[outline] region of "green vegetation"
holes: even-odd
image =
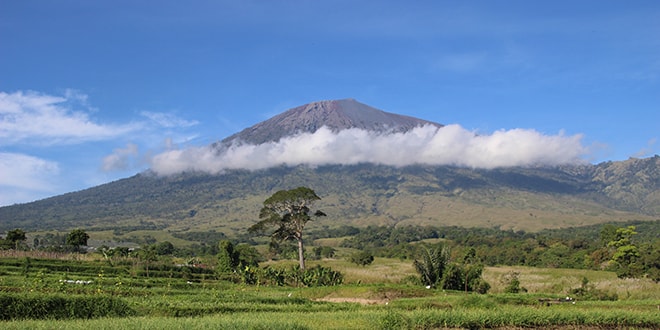
[[[535,232],[548,228],[561,228],[583,226],[615,221],[642,220],[657,220],[660,216],[660,189],[658,183],[660,156],[605,163],[596,165],[553,168],[507,168],[488,170],[477,170],[448,166],[416,166],[396,167],[367,164],[344,166],[295,167],[283,166],[260,171],[230,171],[215,176],[192,173],[163,177],[147,172],[100,186],[31,203],[0,207],[0,232],[19,228],[31,232],[55,230],[65,232],[84,226],[86,231],[107,231],[123,237],[139,231],[168,231],[173,236],[197,242],[188,232],[221,232],[231,239],[240,236],[255,221],[255,213],[266,199],[279,189],[288,189],[302,185],[312,187],[324,201],[320,206],[327,214],[332,227],[346,225],[358,227],[375,226],[452,226],[500,228]],[[311,223],[308,229],[317,229],[321,227]]]
[[[378,270],[381,265],[388,264],[411,267],[410,260],[376,259],[369,268],[353,265],[355,271],[366,272],[339,286],[317,286],[312,284],[293,287],[264,282],[259,285],[223,281],[214,270],[191,266],[176,266],[162,260],[152,263],[148,278],[144,266],[129,258],[114,258],[112,265],[100,255],[57,254],[48,258],[38,257],[35,252],[22,252],[24,256],[0,257],[0,303],[3,307],[0,325],[3,329],[115,329],[174,328],[225,329],[362,329],[366,328],[391,329],[522,327],[548,327],[569,328],[582,327],[654,329],[660,326],[660,317],[657,313],[659,288],[651,280],[643,280],[644,286],[631,286],[627,279],[617,279],[615,274],[609,272],[576,270],[575,276],[595,278],[579,286],[587,291],[604,286],[625,286],[632,297],[650,293],[652,298],[635,299],[624,296],[616,301],[580,298],[565,303],[562,299],[576,287],[568,285],[561,288],[527,293],[505,294],[496,286],[493,293],[485,295],[467,294],[461,291],[430,289],[401,282],[386,284],[386,274]],[[516,268],[522,285],[526,286],[547,270],[534,268]],[[560,271],[545,280],[549,288],[562,284],[567,271]],[[323,260],[308,269],[323,272],[339,264]],[[512,269],[484,268],[484,276],[488,278]],[[280,262],[261,269],[286,269],[286,263]],[[380,278],[370,280],[370,275]]]
[[[347,226],[309,231],[308,268],[301,269],[295,242],[270,242],[245,236],[237,240],[222,239],[201,249],[147,237],[139,248],[129,248],[110,241],[94,250],[74,248],[61,238],[77,236],[88,239],[86,231],[76,229],[67,236],[53,233],[40,234],[36,249],[10,241],[0,253],[0,295],[2,328],[143,328],[147,324],[162,328],[193,326],[197,328],[271,328],[301,329],[424,328],[545,327],[561,328],[584,327],[653,329],[660,327],[657,268],[658,222],[633,222],[618,226],[614,224],[530,233],[485,228],[390,226],[358,228]],[[16,228],[8,238],[20,237]]]
[[[47,294],[26,294],[18,295],[14,294],[0,293],[0,306],[4,306],[0,311],[0,320],[23,319],[84,319],[104,317],[122,317],[134,315],[134,311],[130,308],[124,300],[105,295],[87,296],[77,295]]]
[[[364,266],[366,266],[370,264],[374,261],[374,255],[366,251],[361,251],[359,252],[353,253],[349,258],[349,260],[353,263],[357,265]]]
[[[290,190],[280,190],[264,201],[263,206],[259,214],[261,221],[249,228],[249,232],[264,232],[267,227],[273,226],[277,228],[274,232],[269,235],[274,241],[279,242],[287,240],[295,240],[298,245],[298,253],[299,265],[301,270],[305,270],[305,263],[303,237],[303,230],[308,221],[312,219],[310,215],[310,207],[317,201],[321,199],[312,189],[305,187],[300,187]],[[318,209],[313,215],[318,217],[327,215]]]
[[[74,251],[80,251],[81,246],[86,246],[89,238],[89,236],[84,230],[80,229],[75,229],[68,234],[65,241],[66,245],[71,246]]]

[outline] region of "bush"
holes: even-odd
[[[357,265],[363,266],[370,265],[374,260],[374,255],[370,253],[365,251],[361,251],[353,254],[349,257],[349,261],[356,264]]]
[[[570,293],[583,300],[608,300],[615,301],[619,299],[616,293],[610,294],[606,292],[598,289],[593,285],[589,284],[589,280],[585,277],[583,277],[581,287],[571,290]]]
[[[316,286],[331,286],[340,285],[343,281],[343,276],[340,272],[335,271],[328,267],[323,267],[319,265],[306,269],[303,273],[298,266],[287,269],[280,269],[269,267],[264,268],[259,274],[262,276],[262,282],[273,285],[282,286],[286,285],[295,286],[302,285],[311,287]]]
[[[343,281],[343,276],[339,271],[335,271],[328,267],[323,267],[319,265],[312,268],[306,269],[304,273],[303,272],[302,283],[306,286],[331,286],[340,285]]]
[[[519,277],[520,273],[518,272],[513,271],[503,276],[502,281],[502,283],[506,285],[504,291],[506,293],[514,293],[527,292],[526,288],[520,286],[520,282]]]

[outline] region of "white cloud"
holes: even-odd
[[[643,148],[638,151],[631,156],[632,157],[637,158],[641,158],[649,156],[655,154],[656,144],[658,140],[657,138],[651,138],[647,143],[646,147]]]
[[[0,205],[5,205],[21,201],[33,200],[42,195],[54,191],[55,185],[50,181],[59,174],[59,165],[54,162],[23,154],[0,152]]]
[[[187,120],[180,118],[174,114],[168,113],[155,112],[143,111],[141,115],[149,119],[157,124],[162,127],[169,128],[182,128],[194,126],[200,123],[194,120]]]
[[[125,148],[119,148],[115,149],[113,153],[103,158],[102,165],[102,169],[105,171],[120,171],[128,169],[133,167],[131,163],[134,163],[135,159],[139,154],[137,145],[132,143],[128,143]]]
[[[552,165],[580,162],[589,150],[581,144],[582,135],[566,136],[562,133],[555,135],[544,135],[534,130],[523,129],[501,130],[488,135],[478,135],[457,125],[450,125],[439,129],[432,126],[419,127],[409,132],[387,135],[356,129],[350,129],[334,133],[324,127],[313,133],[300,134],[275,142],[258,145],[235,145],[225,150],[220,151],[205,147],[170,150],[155,156],[151,160],[151,168],[158,173],[165,175],[188,171],[219,173],[228,169],[247,169],[256,170],[285,164],[291,166],[302,164],[311,165],[373,163],[396,166],[403,166],[415,164],[452,165],[479,168],[491,168],[511,166]]]
[[[142,125],[138,124],[108,125],[94,122],[89,116],[87,112],[70,109],[68,102],[78,102],[86,106],[87,99],[84,94],[70,90],[66,92],[65,97],[55,96],[33,92],[18,92],[10,93],[0,92],[0,145],[7,145],[19,143],[30,143],[46,145],[79,143],[87,141],[95,141],[109,139],[138,130]]]

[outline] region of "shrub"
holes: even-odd
[[[349,261],[356,264],[357,265],[363,266],[370,265],[374,260],[374,255],[370,253],[365,251],[361,251],[353,254],[349,257]]]
[[[571,290],[570,293],[584,300],[610,300],[614,301],[618,299],[617,293],[609,294],[607,292],[597,289],[593,285],[589,284],[589,280],[584,276],[581,283],[581,287],[577,288]]]
[[[505,285],[504,292],[507,293],[514,293],[527,292],[527,289],[523,287],[520,287],[519,272],[511,271],[503,276],[502,281],[506,286]]]
[[[273,285],[282,286],[286,285],[297,286],[301,284],[305,286],[331,286],[340,285],[343,281],[343,276],[340,272],[335,271],[328,267],[317,266],[301,271],[298,266],[286,270],[270,267],[266,267],[259,273],[262,278],[262,282]]]
[[[319,265],[312,268],[306,269],[303,275],[302,279],[302,283],[307,286],[331,286],[340,285],[343,281],[343,276],[339,271],[335,271],[328,267],[323,267]]]

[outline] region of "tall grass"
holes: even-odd
[[[499,267],[488,267],[484,270],[483,277],[491,286],[491,293],[503,293],[506,285],[502,280],[504,275],[511,272],[519,273],[520,286],[525,288],[530,293],[544,293],[562,295],[568,295],[570,290],[581,286],[582,279],[586,277],[595,288],[611,294],[616,294],[619,299],[631,300],[648,299],[658,299],[660,295],[660,287],[650,279],[646,278],[640,279],[619,279],[614,272],[578,269],[542,268],[519,266],[503,266]]]
[[[33,260],[24,275],[23,259],[9,261],[0,259],[0,295],[27,297],[59,302],[64,306],[67,299],[106,299],[123,302],[133,314],[86,314],[98,319],[76,320],[39,320],[0,321],[0,329],[218,329],[367,329],[410,328],[427,329],[448,327],[469,328],[492,327],[615,327],[660,328],[660,322],[657,307],[660,303],[660,290],[657,284],[644,280],[619,280],[613,273],[596,271],[505,267],[487,268],[484,274],[495,289],[493,294],[480,295],[429,289],[400,282],[400,278],[413,274],[411,262],[377,258],[372,266],[357,266],[344,260],[323,260],[311,262],[341,270],[352,279],[348,284],[334,287],[309,287],[249,286],[220,281],[213,276],[196,278],[191,281],[161,272],[152,272],[160,277],[141,277],[125,273],[99,272],[108,266],[102,262],[88,261],[69,261],[71,268],[64,267],[62,260]],[[592,301],[542,306],[537,299],[547,297],[557,297],[578,286],[585,275],[597,288],[607,284],[615,290],[628,290],[631,295],[620,294],[621,301]],[[528,294],[502,294],[497,291],[500,276],[512,270],[521,273],[521,286],[531,288]],[[71,278],[85,280],[94,280],[92,284],[80,286],[64,284],[59,280]],[[2,312],[15,302],[0,300]],[[134,315],[115,318],[111,315]],[[72,317],[90,318],[84,315]]]
[[[251,312],[231,313],[191,318],[150,317],[65,321],[40,321],[4,322],[0,324],[5,329],[186,329],[431,329],[452,328],[469,329],[492,328],[555,328],[559,327],[574,328],[584,327],[656,329],[660,326],[660,317],[653,311],[644,312],[634,311],[595,311],[573,310],[561,308],[547,308],[539,309],[508,306],[494,309],[457,309],[443,310],[425,309],[408,311],[383,307],[375,308],[363,308],[351,311],[316,312],[294,311],[285,313],[277,312]]]

